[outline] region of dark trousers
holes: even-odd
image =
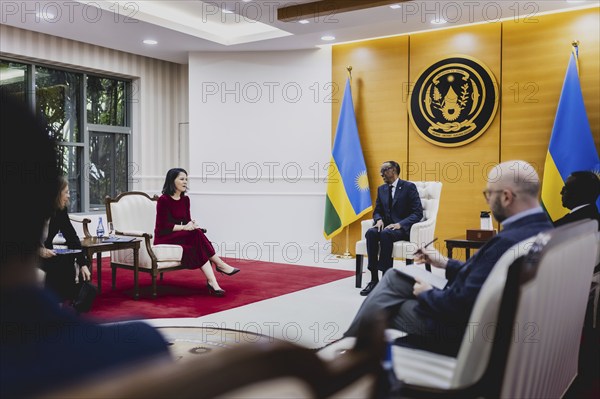
[[[75,297],[76,291],[76,286],[75,279],[76,275],[75,268],[75,259],[73,255],[59,255],[48,259],[44,259],[42,269],[46,272],[45,283],[45,287],[55,293],[61,301],[71,300]]]
[[[429,333],[427,320],[419,313],[415,309],[418,304],[417,300],[413,294],[413,289],[414,281],[404,276],[396,270],[392,270],[384,274],[381,281],[366,298],[360,308],[350,326],[344,335],[347,336],[356,336],[360,325],[367,322],[372,316],[378,312],[385,312],[388,319],[388,323],[389,327],[403,331],[409,334],[425,335]]]
[[[372,271],[380,270],[384,272],[391,268],[393,264],[392,253],[393,247],[393,243],[397,241],[409,239],[409,234],[402,229],[396,230],[384,229],[380,232],[376,230],[378,229],[374,227],[367,231],[366,235],[368,263],[368,269]]]

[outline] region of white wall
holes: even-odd
[[[331,106],[329,102],[331,74],[331,48],[306,51],[219,53],[192,53],[189,59],[190,125],[189,129],[190,193],[193,217],[209,230],[208,236],[226,256],[252,256],[258,246],[280,252],[286,250],[289,259],[299,247],[306,248],[317,243],[322,249],[326,242],[322,235],[324,211],[326,167],[330,157],[331,133]]]

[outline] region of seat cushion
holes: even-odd
[[[152,250],[156,257],[158,262],[180,262],[182,258],[183,251],[182,247],[178,245],[164,244],[160,244],[158,245],[153,245]]]
[[[399,380],[412,384],[446,389],[450,387],[457,361],[456,358],[446,356],[430,352],[398,346],[394,345],[392,349],[392,354],[395,374]]]

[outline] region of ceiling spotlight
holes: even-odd
[[[44,12],[40,12],[36,13],[36,18],[39,19],[49,20],[53,20],[56,16],[54,13],[45,11]]]
[[[438,18],[431,21],[431,24],[438,25],[444,24],[448,22],[444,19],[442,18]]]
[[[322,36],[321,39],[321,40],[326,41],[332,41],[336,39],[335,36],[327,35],[326,36]]]
[[[299,20],[298,23],[302,24],[306,24],[310,23],[310,21],[306,19],[302,19],[304,20]]]
[[[158,44],[158,41],[151,39],[147,39],[143,40],[143,43],[149,45],[154,45]]]
[[[402,6],[399,4],[395,4],[388,6],[392,9],[400,9]]]

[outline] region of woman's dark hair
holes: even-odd
[[[58,155],[54,141],[49,134],[46,126],[32,114],[31,109],[11,95],[0,89],[0,145],[1,157],[0,184],[5,190],[1,197],[0,207],[1,217],[0,230],[0,265],[3,266],[12,260],[23,259],[36,253],[39,248],[44,222],[53,214],[60,172]],[[18,191],[11,193],[5,192],[8,187]]]
[[[62,205],[61,200],[63,190],[68,186],[68,182],[66,178],[63,176],[59,176],[58,181],[58,191],[57,196],[56,196],[54,205],[55,207],[55,211],[59,211],[65,208],[68,204],[64,206]]]
[[[182,168],[172,168],[167,172],[165,180],[162,191],[162,194],[171,195],[175,194],[175,186],[174,182],[177,177],[180,173],[184,173],[187,175],[187,171]]]

